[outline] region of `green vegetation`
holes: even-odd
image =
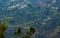
[[[21,38],[29,38],[35,33],[35,29],[33,27],[29,27],[29,28],[25,34],[23,36],[21,27],[18,27],[14,33],[14,38],[18,37],[16,36],[21,36]],[[5,36],[6,32],[5,32],[7,28],[7,27],[6,23],[2,23],[0,20],[0,38],[7,38]]]
[[[15,35],[21,35],[22,31],[21,33],[21,28],[19,27],[14,34]]]
[[[2,23],[0,20],[0,38],[5,38],[5,34],[6,28],[5,23]]]
[[[21,37],[24,38],[31,38],[29,37],[35,33],[35,29],[33,27],[29,27],[29,29],[24,36]]]

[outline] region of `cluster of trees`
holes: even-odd
[[[21,36],[21,38],[30,38],[32,34],[33,35],[36,31],[34,28],[35,27],[30,26],[28,30],[23,36],[21,27],[18,27],[16,31],[14,33],[14,37],[12,38],[17,38],[17,36]],[[0,22],[0,38],[7,38],[5,37],[6,33],[6,29],[8,29],[5,23]]]

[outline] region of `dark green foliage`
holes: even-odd
[[[20,35],[21,33],[21,28],[19,27],[14,34],[16,35]]]
[[[0,38],[5,38],[5,36],[4,32],[0,32]]]
[[[30,34],[34,34],[35,33],[35,29],[32,27],[30,27],[29,30]]]
[[[21,38],[30,38],[32,34],[36,33],[35,32],[35,29],[33,27],[29,27],[28,31],[23,35],[22,32],[21,27],[18,27],[16,31],[14,33],[14,38],[18,37],[16,36],[21,36]],[[0,23],[0,38],[5,38],[5,32],[7,28],[6,24],[1,22]]]
[[[5,34],[6,28],[5,23],[0,22],[0,38],[5,38]]]
[[[26,35],[28,34],[24,35],[23,34],[22,38],[30,38],[30,35]]]
[[[5,24],[2,24],[1,26],[0,24],[1,28],[0,26],[0,31],[4,32],[6,29],[6,28]]]
[[[35,29],[32,27],[31,26],[24,36],[21,37],[24,38],[30,38],[32,35],[33,34],[35,33]]]

